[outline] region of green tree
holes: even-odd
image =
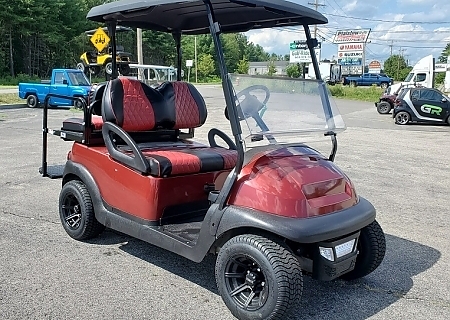
[[[399,55],[393,55],[387,59],[384,63],[384,70],[389,76],[393,77],[395,81],[402,81],[404,78],[404,70],[408,67],[406,62],[403,56]]]
[[[201,80],[206,81],[212,78],[215,74],[215,70],[214,61],[212,55],[208,54],[201,54],[198,60],[198,75]]]
[[[445,48],[442,52],[440,56],[438,58],[439,63],[447,63],[448,59],[448,56],[450,56],[450,43],[448,43]]]
[[[249,61],[245,58],[247,57],[243,57],[243,59],[239,60],[238,64],[237,65],[236,72],[240,74],[248,74],[249,66]]]
[[[268,70],[267,74],[270,76],[273,76],[277,71],[275,66],[275,62],[272,60],[271,60],[268,65]]]
[[[301,74],[301,68],[299,64],[289,64],[286,68],[286,73],[289,77],[294,78],[299,78]]]

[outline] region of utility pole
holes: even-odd
[[[314,4],[313,2],[308,2],[308,4],[314,6],[316,11],[318,11],[319,7],[323,7],[327,6],[324,4],[319,4],[318,1],[319,0],[315,0]],[[318,37],[317,36],[317,25],[314,25],[314,38]]]
[[[194,51],[195,67],[195,82],[198,83],[198,74],[197,69],[198,69],[197,52],[197,36],[194,36]]]
[[[142,38],[142,30],[141,28],[137,28],[137,52],[138,64],[143,64],[143,57]],[[143,74],[141,74],[141,71],[139,67],[138,69],[138,80],[142,80],[143,78]]]
[[[391,44],[389,45],[390,49],[390,56],[392,56],[393,52],[393,40],[391,40]]]

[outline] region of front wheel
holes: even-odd
[[[106,228],[96,220],[91,197],[85,185],[81,181],[73,180],[66,183],[62,188],[59,199],[59,207],[60,217],[63,227],[69,236],[77,240],[84,240],[96,237]]]
[[[405,111],[399,111],[395,116],[395,123],[401,125],[405,125],[409,123],[410,119],[411,118],[409,113]]]
[[[113,70],[112,63],[113,62],[108,62],[107,64],[106,62],[105,69],[106,74],[111,75],[112,75]]]
[[[392,107],[390,103],[386,101],[382,101],[377,104],[377,110],[379,114],[389,114],[390,110],[391,112]]]
[[[215,273],[218,289],[224,302],[235,317],[241,320],[266,319],[288,319],[290,313],[301,298],[303,286],[302,274],[299,261],[281,241],[269,239],[258,235],[244,234],[235,237],[226,242],[219,252],[216,262]]]
[[[388,83],[381,83],[380,87],[383,89],[386,89],[388,87]]]
[[[351,81],[349,84],[350,87],[356,87],[357,85],[358,84],[354,81]]]
[[[376,220],[362,229],[360,235],[357,247],[358,253],[355,264],[355,268],[348,273],[344,274],[341,278],[347,280],[354,280],[366,276],[375,270],[381,263],[384,258],[386,249],[385,235],[380,225],[379,225]]]

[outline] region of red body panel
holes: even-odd
[[[228,203],[278,215],[296,218],[306,218],[329,213],[353,206],[357,201],[353,186],[348,179],[333,163],[311,149],[306,147],[285,147],[272,151],[259,153],[253,157],[249,163],[244,166],[233,188]]]
[[[69,155],[71,160],[86,167],[94,178],[103,199],[107,204],[121,211],[146,220],[154,221],[161,219],[164,207],[197,201],[206,200],[208,195],[204,190],[205,184],[216,183],[216,188],[221,188],[224,180],[229,171],[222,171],[164,178],[158,178],[142,175],[131,169],[111,159],[105,146],[89,147],[75,142]]]

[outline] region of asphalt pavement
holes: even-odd
[[[0,319],[7,319],[224,319],[234,319],[217,293],[214,277],[214,257],[210,256],[198,264],[133,238],[108,230],[94,240],[83,242],[73,240],[63,231],[58,214],[58,198],[62,182],[41,177],[38,172],[41,160],[42,122],[42,109],[0,109]],[[449,208],[450,164],[450,127],[413,125],[403,127],[395,125],[391,115],[379,115],[372,103],[336,100],[348,129],[338,136],[338,152],[335,163],[351,177],[359,194],[373,203],[377,210],[377,219],[386,233],[387,243],[386,257],[378,269],[363,279],[351,282],[341,281],[321,282],[305,277],[303,296],[294,319],[357,319],[450,319],[450,249],[448,237],[450,230]],[[218,85],[199,88],[209,108],[208,122],[195,133],[203,142],[209,129],[214,126],[226,130],[228,125],[223,116],[224,101]],[[49,164],[62,164],[72,144],[49,135]],[[50,111],[49,128],[59,128],[63,119],[82,115],[78,111],[55,109]]]

